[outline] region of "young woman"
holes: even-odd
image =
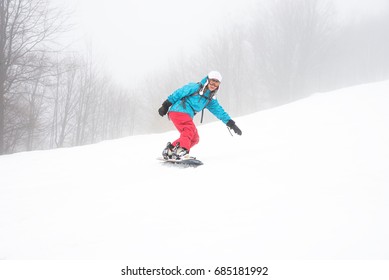
[[[169,118],[180,133],[180,137],[173,142],[169,142],[163,151],[162,154],[165,159],[173,158],[176,159],[181,159],[188,156],[191,148],[199,142],[199,137],[197,129],[193,121],[194,116],[199,112],[206,108],[219,119],[237,134],[241,136],[242,132],[216,99],[216,94],[219,88],[222,78],[221,74],[216,71],[212,71],[198,83],[190,83],[175,91],[164,101],[158,111],[161,116],[168,114]]]

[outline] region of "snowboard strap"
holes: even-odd
[[[211,92],[210,96],[208,97],[207,97],[202,94],[199,96],[203,97],[207,99],[207,102],[204,108],[201,112],[201,116],[200,123],[202,123],[203,122],[204,110],[209,104],[211,102],[217,91],[216,89],[215,91]],[[185,110],[186,106],[186,99],[189,97],[193,96],[198,95],[205,85],[202,85],[199,81],[197,84],[199,85],[199,89],[195,92],[190,95],[183,98],[182,97],[182,101],[181,101],[184,108]],[[191,107],[195,114],[197,114],[197,112]],[[191,105],[189,104],[188,104],[189,106]]]

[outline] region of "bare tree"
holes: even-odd
[[[42,67],[46,67],[39,62],[43,53],[49,51],[47,44],[58,32],[62,24],[59,14],[49,8],[48,0],[0,0],[0,154],[7,153],[5,142],[7,139],[12,143],[11,135],[6,135],[5,124],[7,120],[6,112],[12,108],[6,108],[7,104],[13,103],[9,100],[15,98],[16,90],[20,84],[39,78],[42,74]]]
[[[57,147],[63,147],[68,139],[71,138],[74,126],[73,124],[75,117],[75,110],[77,103],[79,93],[78,89],[79,81],[78,74],[79,76],[81,65],[78,64],[79,57],[75,55],[73,56],[58,60],[53,76],[54,81],[52,87],[50,87],[51,95],[49,107],[51,124],[50,125],[49,133],[50,137],[50,148]]]
[[[96,92],[98,77],[99,75],[95,60],[91,54],[87,54],[89,55],[86,57],[80,72],[79,79],[79,93],[77,97],[77,105],[75,109],[75,127],[76,131],[75,132],[73,141],[74,145],[83,145],[88,143],[88,136],[89,128],[88,123],[92,115],[91,113],[93,109],[94,95]]]
[[[37,130],[42,130],[38,132],[42,132],[43,128],[41,123],[39,123],[42,116],[43,116],[42,111],[44,107],[45,89],[42,85],[42,70],[39,76],[37,77],[29,83],[24,83],[23,85],[25,89],[25,94],[23,94],[27,101],[26,111],[27,111],[26,131],[26,135],[25,146],[27,151],[33,150],[34,146],[34,140],[37,134]]]

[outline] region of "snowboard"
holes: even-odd
[[[203,162],[199,160],[194,157],[192,157],[184,159],[177,160],[175,159],[165,159],[162,157],[156,158],[164,163],[164,164],[175,165],[183,167],[197,167],[204,164],[203,163]]]

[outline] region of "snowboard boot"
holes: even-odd
[[[185,148],[181,147],[177,147],[177,148],[173,153],[172,158],[177,160],[181,160],[187,158],[185,157],[189,156],[189,151]]]
[[[175,148],[170,142],[168,142],[165,148],[162,153],[163,158],[167,160],[167,159],[171,159],[173,155],[173,152]]]

